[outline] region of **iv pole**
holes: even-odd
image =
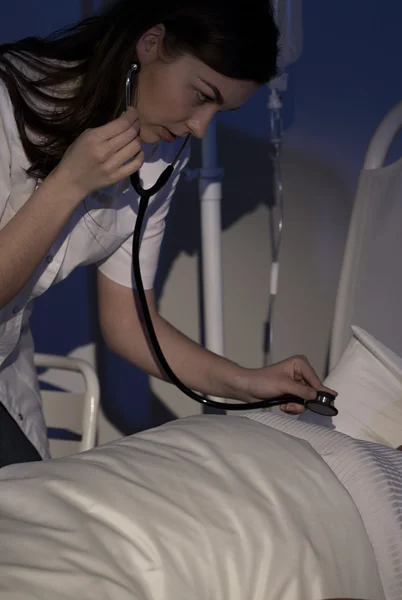
[[[205,323],[205,344],[208,349],[220,355],[224,354],[223,294],[222,261],[221,232],[221,211],[223,170],[218,167],[217,146],[216,117],[214,117],[202,141],[202,167],[200,171],[199,188],[200,199],[201,221],[202,262],[203,270],[203,292]]]

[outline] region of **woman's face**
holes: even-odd
[[[246,102],[257,90],[258,85],[253,82],[236,80],[223,76],[192,56],[185,55],[173,60],[164,60],[162,47],[163,35],[163,26],[154,28],[145,34],[137,44],[137,55],[142,68],[138,76],[138,90],[133,103],[138,110],[141,128],[140,136],[143,143],[157,143],[162,140],[173,141],[177,137],[184,137],[189,133],[198,138],[203,137],[212,118],[218,110],[234,110]]]

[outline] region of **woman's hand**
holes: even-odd
[[[144,154],[141,149],[141,143],[139,135],[140,127],[137,110],[132,107],[116,119],[105,125],[97,128],[87,130],[79,136],[66,152],[63,158],[51,176],[56,176],[63,186],[71,187],[75,194],[84,198],[92,192],[109,186],[127,177],[140,169],[144,162]]]
[[[287,395],[297,396],[305,400],[311,400],[315,399],[318,391],[326,391],[336,396],[338,393],[322,385],[321,381],[308,361],[304,356],[297,355],[282,361],[260,369],[248,371],[248,375],[245,382],[246,396],[246,402],[252,402],[268,398],[272,398]],[[280,406],[282,411],[293,414],[298,414],[306,410],[302,405],[290,402]]]

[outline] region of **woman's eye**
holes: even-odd
[[[198,101],[202,104],[208,103],[209,102],[213,102],[213,99],[207,96],[201,92],[199,91],[196,92],[196,93]]]

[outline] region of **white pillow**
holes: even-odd
[[[335,404],[339,411],[338,415],[332,419],[315,415],[309,410],[301,416],[300,420],[333,428],[352,437],[394,447],[402,446],[402,358],[389,349],[364,330],[356,326],[352,326],[353,337],[339,362],[325,380],[323,384],[335,390],[339,393]]]

